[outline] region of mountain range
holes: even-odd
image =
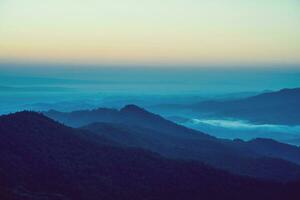
[[[92,110],[84,110],[67,113],[54,111],[54,110],[44,113],[47,116],[69,126],[78,127],[82,130],[87,130],[125,147],[129,147],[142,148],[154,152],[171,159],[190,160],[199,161],[215,168],[225,170],[238,175],[243,175],[272,180],[283,181],[298,180],[300,177],[300,148],[298,147],[281,143],[268,139],[257,139],[247,142],[240,140],[228,140],[215,138],[205,133],[184,127],[167,120],[160,116],[134,105],[129,105],[119,110],[103,108]]]
[[[233,118],[237,119],[250,121],[254,123],[263,124],[275,124],[298,125],[300,124],[300,88],[295,88],[293,89],[283,89],[279,91],[273,92],[267,92],[250,97],[240,99],[228,100],[208,100],[193,104],[163,104],[153,107],[153,110],[186,110],[197,114],[205,114],[209,117],[218,117]]]
[[[39,113],[25,111],[13,114],[0,116],[0,200],[74,200],[85,199],[89,200],[108,199],[136,200],[140,199],[155,200],[172,199],[177,200],[192,199],[230,199],[234,200],[241,199],[249,200],[256,199],[297,199],[299,192],[299,182],[280,183],[275,181],[268,181],[230,174],[224,171],[215,169],[199,162],[169,159],[156,153],[138,148],[132,148],[111,140],[103,135],[86,130],[67,127]],[[211,139],[208,135],[202,135],[205,140]],[[134,107],[126,107],[127,112]],[[188,137],[194,137],[192,131]],[[169,131],[166,135],[172,135]],[[158,120],[158,116],[153,116]]]

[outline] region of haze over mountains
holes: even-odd
[[[0,116],[0,199],[9,200],[35,200],[100,199],[138,199],[158,200],[163,199],[250,199],[296,199],[300,194],[300,148],[283,142],[293,139],[290,143],[295,144],[298,132],[299,116],[300,89],[285,89],[275,92],[265,92],[257,95],[249,94],[237,95],[205,101],[197,96],[188,98],[176,96],[165,98],[155,97],[155,101],[141,97],[140,99],[128,98],[121,99],[117,97],[105,99],[116,108],[100,107],[99,101],[72,101],[72,96],[68,101],[60,102],[27,104],[35,109],[54,108],[43,113],[29,112],[21,112]],[[236,137],[215,137],[211,130],[225,134],[226,122],[253,128],[247,133],[254,135],[243,141],[240,129],[235,129]],[[274,127],[287,130],[285,139],[273,137],[264,138]],[[145,105],[146,109],[132,104],[122,107],[121,105],[131,100]],[[212,123],[218,124],[218,129],[211,129]],[[259,133],[253,134],[257,127],[262,127]],[[199,123],[189,127],[190,121]],[[3,89],[9,94],[9,87]],[[43,91],[33,94],[39,96]],[[8,110],[12,108],[1,105]],[[287,134],[295,134],[292,138]],[[22,91],[17,92],[22,96]]]
[[[207,132],[210,134],[220,138],[233,139],[238,138],[246,140],[254,139],[257,137],[273,139],[286,143],[300,146],[300,129],[299,116],[300,88],[295,88],[293,89],[284,89],[274,92],[266,91],[260,94],[248,97],[233,99],[215,99],[186,104],[161,104],[149,107],[151,111],[162,114],[169,119],[176,122],[194,129]]]
[[[300,200],[300,24],[300,0],[268,1],[244,0],[240,1],[178,0],[92,0],[82,1],[60,0],[0,0],[0,200]]]
[[[207,113],[207,116],[214,117],[223,117],[239,119],[246,120],[256,123],[261,124],[275,124],[298,125],[300,124],[300,88],[296,88],[292,89],[283,89],[279,91],[263,93],[258,95],[242,99],[221,101],[205,101],[194,104],[186,105],[167,104],[163,105],[160,105],[156,108],[163,109],[172,109],[176,110],[178,109],[189,110],[203,114]]]
[[[243,97],[247,97],[267,91],[276,91],[282,88],[294,88],[299,87],[300,83],[299,77],[300,72],[296,66],[291,66],[287,65],[281,66],[242,66],[238,67],[226,66],[204,66],[198,67],[177,65],[173,67],[169,66],[117,66],[103,65],[99,66],[81,65],[69,65],[45,63],[12,63],[0,61],[0,87],[7,88],[16,88],[14,89],[7,89],[0,92],[0,114],[6,114],[17,111],[28,110],[45,111],[49,109],[57,109],[61,111],[68,111],[101,107],[110,107],[119,108],[127,104],[136,104],[140,106],[149,108],[150,106],[158,104],[192,104],[210,99],[214,100],[219,99],[235,99]]]

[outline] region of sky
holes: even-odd
[[[157,0],[39,0],[0,0],[0,61],[45,61],[87,63],[177,63],[193,64],[202,63],[284,63],[300,63],[300,0],[294,0]]]

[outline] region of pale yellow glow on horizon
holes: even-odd
[[[105,1],[88,0],[84,1],[58,0],[5,0],[0,2],[0,59],[20,60],[53,60],[87,62],[155,62],[189,63],[206,62],[252,62],[295,63],[300,62],[300,2],[296,0],[277,1],[273,0],[258,1],[242,0],[238,1],[232,0],[167,0],[163,1],[153,0],[117,0]]]

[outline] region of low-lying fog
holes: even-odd
[[[200,119],[192,118],[183,122],[182,120],[180,124],[202,131],[210,134],[219,138],[234,139],[238,138],[245,140],[250,140],[256,138],[269,138],[277,140],[283,142],[298,145],[300,145],[300,125],[294,126],[283,125],[265,124],[254,124],[249,122],[236,119]]]

